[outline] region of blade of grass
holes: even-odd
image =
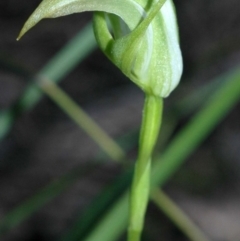
[[[97,45],[93,33],[92,28],[92,24],[88,24],[85,28],[81,30],[79,34],[77,34],[74,38],[70,40],[68,44],[57,53],[36,75],[36,76],[40,76],[44,78],[50,79],[55,82],[59,82],[63,78],[81,61],[92,52]],[[39,100],[43,93],[38,89],[34,83],[29,86],[22,97],[20,101],[21,105],[27,110],[33,107]]]
[[[105,152],[109,157],[118,162],[124,158],[125,154],[121,147],[106,134],[93,119],[89,117],[85,111],[77,104],[60,88],[54,83],[45,78],[38,78],[38,84],[45,94],[53,100],[72,120],[92,138]]]
[[[223,82],[223,84],[213,93],[211,97],[205,104],[202,108],[192,119],[186,126],[186,127],[181,130],[161,156],[156,159],[160,160],[156,162],[153,169],[152,177],[152,184],[156,185],[160,183],[163,184],[171,178],[173,174],[180,166],[186,158],[192,153],[217,125],[230,111],[233,107],[238,101],[240,97],[240,70],[238,69],[225,75],[225,79],[228,79],[228,81]]]
[[[81,30],[79,34],[78,34],[63,48],[42,68],[36,76],[42,76],[46,78],[50,79],[57,83],[59,81],[64,77],[81,61],[91,52],[96,48],[96,42],[93,33],[92,28],[92,24],[88,24],[85,28]],[[36,85],[32,82],[26,89],[23,95],[19,100],[19,105],[22,111],[26,111],[30,109],[38,102],[42,95],[42,93]],[[15,117],[12,113],[14,113],[10,110],[0,111],[0,141],[7,135],[11,128]]]
[[[9,131],[10,128],[13,124],[15,119],[14,116],[15,116],[13,111],[9,109],[8,110],[0,111],[0,140],[6,136]]]
[[[20,205],[16,208],[12,210],[1,220],[0,225],[0,237],[18,225],[25,220],[51,200],[56,197],[68,188],[75,182],[80,179],[81,176],[85,175],[90,172],[94,168],[96,168],[96,163],[94,166],[90,166],[85,168],[86,169],[81,168],[77,168],[60,178],[52,182]]]
[[[117,201],[106,214],[98,223],[84,241],[100,241],[98,240],[111,241],[116,240],[124,231],[126,228],[126,226],[128,218],[127,211],[128,213],[128,205],[129,197],[128,193],[125,193],[124,195],[120,197]]]
[[[224,75],[223,75],[216,78],[204,85],[200,87],[194,88],[198,90],[192,91],[186,95],[179,101],[177,101],[177,102],[174,107],[173,106],[175,112],[179,113],[179,111],[181,112],[181,116],[185,116],[188,115],[194,111],[198,110],[198,108],[200,108],[202,104],[204,99],[208,99],[217,88],[226,81],[226,79]],[[184,89],[188,88],[189,87],[183,85],[182,88],[185,93]],[[179,93],[181,93],[181,84],[179,89],[180,89]]]
[[[96,197],[87,208],[75,222],[73,226],[62,236],[61,241],[73,241],[82,240],[89,232],[95,225],[95,223],[99,221],[105,213],[108,208],[114,203],[127,188],[130,184],[133,172],[133,168],[130,168],[120,175],[114,183],[113,183]]]

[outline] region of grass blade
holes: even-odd
[[[8,232],[15,227],[25,220],[51,200],[57,196],[72,185],[75,181],[79,180],[80,176],[83,172],[87,172],[92,169],[87,169],[83,171],[82,169],[76,169],[48,185],[36,194],[24,202],[16,208],[12,210],[4,217],[0,223],[0,236],[1,236]]]
[[[81,61],[91,52],[96,48],[96,42],[93,33],[92,28],[92,24],[88,24],[85,28],[80,31],[74,38],[67,43],[65,47],[60,50],[36,75],[37,76],[41,76],[50,79],[55,82],[59,82],[63,78]],[[32,82],[26,89],[23,95],[19,100],[18,104],[21,108],[21,111],[26,111],[30,109],[41,99],[42,93],[36,85]],[[0,111],[0,140],[2,140],[8,133],[11,129],[15,116],[11,110]]]
[[[239,69],[225,75],[225,79],[228,79],[228,81],[224,81],[222,84],[205,104],[202,108],[192,119],[181,131],[174,139],[162,155],[158,157],[153,169],[152,177],[153,177],[152,181],[153,185],[163,184],[170,179],[173,174],[180,166],[184,161],[201,143],[217,125],[227,114],[239,100],[240,96],[240,71]]]

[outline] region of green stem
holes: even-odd
[[[209,241],[209,240],[204,234],[193,222],[165,193],[160,189],[155,188],[151,193],[151,198],[153,201],[165,214],[191,241]]]
[[[130,197],[130,211],[129,220],[128,237],[128,241],[139,241],[140,239],[141,233],[143,226],[146,209],[149,197],[150,180],[151,166],[151,155],[157,139],[161,123],[163,102],[161,98],[150,95],[146,95],[143,114],[143,119],[141,129],[139,147],[139,153],[135,168]]]
[[[139,154],[135,169],[134,178],[131,191],[131,203],[128,236],[128,241],[140,241],[141,232],[143,227],[144,218],[149,196],[150,177],[151,165],[151,155],[158,135],[161,122],[162,106],[162,99],[152,96],[146,96],[140,138]],[[114,160],[120,161],[125,154],[121,147],[104,132],[80,107],[63,91],[54,83],[51,82],[46,79],[39,77],[38,83],[42,90],[59,106],[68,114],[70,118],[74,121],[91,136],[100,147],[104,149],[109,156]],[[185,234],[190,237],[187,231],[191,230],[192,240],[197,241],[204,241],[208,239],[198,239],[201,235],[200,231],[196,227],[192,230],[193,225],[190,220],[183,225],[178,225]],[[162,202],[156,201],[153,197],[153,199],[161,208],[166,214],[169,212],[169,208],[172,209],[172,203],[167,204],[167,198],[165,195],[165,203],[162,197]],[[182,218],[178,212],[174,211],[167,215],[177,224],[177,219]],[[205,237],[203,233],[201,237]],[[187,219],[186,214],[184,219]]]
[[[111,158],[116,161],[122,160],[125,155],[124,151],[105,133],[98,125],[93,119],[89,117],[87,113],[82,109],[62,90],[55,83],[48,80],[49,79],[39,77],[38,84],[45,94],[53,100],[72,120],[92,138],[108,155]]]

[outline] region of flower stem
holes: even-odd
[[[150,178],[151,166],[151,155],[157,139],[161,123],[162,115],[163,102],[161,98],[151,95],[146,95],[143,113],[143,117],[140,136],[139,147],[139,152],[137,161],[135,165],[134,175],[131,189],[130,198],[130,211],[129,220],[128,237],[128,241],[139,241],[140,239],[141,233],[143,226],[146,209],[149,197]]]

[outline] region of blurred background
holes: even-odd
[[[4,220],[7,214],[29,199],[40,190],[72,170],[79,170],[79,178],[67,186],[63,192],[34,212],[17,225],[0,227],[3,241],[38,241],[59,240],[73,225],[87,207],[122,171],[121,165],[108,161],[96,168],[88,169],[95,159],[106,158],[95,143],[50,99],[44,95],[34,106],[23,112],[25,105],[21,98],[30,84],[34,82],[34,75],[40,72],[49,60],[59,52],[93,18],[91,13],[77,14],[56,19],[44,20],[40,23],[17,43],[16,38],[23,24],[39,3],[39,0],[24,1],[8,0],[0,0],[0,117],[11,112],[7,121],[0,122],[3,134],[0,143],[0,219]],[[240,124],[239,104],[232,109],[227,117],[218,125],[207,139],[174,175],[164,188],[169,195],[194,221],[212,240],[221,241],[240,240]],[[165,102],[165,113],[173,113],[171,107],[181,98],[187,96],[216,79],[238,68],[240,60],[240,3],[236,0],[191,0],[175,1],[179,25],[181,45],[184,61],[184,71],[181,84]],[[136,157],[138,133],[144,96],[142,92],[127,79],[122,74],[96,47],[87,56],[67,73],[61,77],[60,87],[65,91],[105,130],[114,138],[118,139],[127,149],[131,158]],[[146,240],[167,240],[189,240],[151,203],[146,220]],[[185,125],[195,111],[191,112],[178,122],[174,131]],[[28,99],[27,105],[31,106],[31,99]]]

